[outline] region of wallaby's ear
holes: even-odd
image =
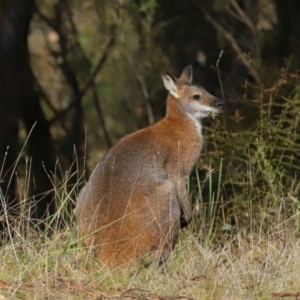
[[[169,91],[169,93],[173,95],[175,98],[179,98],[177,91],[176,79],[175,79],[170,75],[166,72],[162,71],[161,73],[165,88]]]
[[[193,75],[193,69],[192,65],[187,65],[189,66],[186,66],[182,72],[182,73],[179,79],[180,80],[183,82],[187,84],[191,84],[192,83]]]

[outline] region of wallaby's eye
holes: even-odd
[[[193,99],[198,100],[202,97],[198,94],[197,94],[193,96]]]

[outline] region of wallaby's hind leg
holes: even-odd
[[[171,180],[165,180],[156,184],[150,193],[148,188],[143,192],[134,193],[136,198],[129,200],[127,208],[129,209],[123,214],[127,216],[116,222],[112,222],[112,224],[99,232],[99,238],[96,252],[100,260],[109,266],[117,266],[136,259],[147,253],[154,252],[156,257],[157,264],[162,265],[168,258],[172,249],[178,240],[180,225],[180,205],[177,197],[177,193]]]
[[[160,240],[158,241],[158,245],[156,253],[156,262],[159,267],[161,267],[165,264],[168,259],[170,255],[172,250],[178,241],[179,236],[180,224],[180,204],[178,198],[178,194],[177,190],[171,180],[167,180],[157,186],[157,193],[159,200],[161,204],[164,209],[163,214],[160,214],[159,231],[160,229]]]
[[[188,226],[191,221],[191,219],[187,221],[186,219],[186,215],[185,215],[183,210],[181,205],[181,209],[180,224],[180,228],[182,229]]]
[[[100,243],[95,242],[94,246],[96,246],[96,254],[103,263],[110,267],[115,267],[136,260],[146,253],[153,253],[158,266],[162,266],[167,261],[174,246],[178,242],[179,224],[179,218],[176,216],[177,221],[170,223],[172,224],[172,228],[167,228],[171,224],[159,224],[153,217],[151,226],[143,224],[143,220],[138,226],[130,227],[132,219],[124,222],[122,228],[119,226],[113,227],[111,233],[109,229],[102,232],[105,236]],[[119,231],[119,235],[115,233]],[[115,237],[112,240],[111,237]]]
[[[158,267],[164,267],[175,245],[177,244],[179,236],[180,222],[180,218],[177,216],[170,220],[169,228],[169,232],[168,232],[162,236],[162,240],[160,242],[156,255],[156,262]]]

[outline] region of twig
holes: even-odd
[[[230,2],[237,12],[241,18],[240,20],[248,26],[251,30],[252,31],[254,30],[254,26],[251,20],[245,13],[241,8],[238,3],[234,0],[230,0]]]
[[[220,74],[219,64],[224,52],[224,50],[221,50],[220,54],[219,55],[216,63],[216,67],[218,76],[219,83],[221,88],[222,98],[225,104],[225,98],[223,86]]]
[[[64,116],[75,104],[78,100],[82,98],[88,89],[93,83],[95,79],[96,76],[103,66],[106,60],[107,60],[108,54],[114,44],[114,38],[110,37],[107,43],[101,58],[99,60],[94,70],[90,76],[84,87],[75,95],[73,100],[70,103],[68,107],[61,111],[53,118],[52,118],[50,122],[52,123],[58,119]]]
[[[128,61],[132,67],[135,74],[137,80],[140,86],[142,93],[144,97],[144,101],[146,106],[147,113],[149,125],[153,125],[154,123],[154,117],[153,110],[150,103],[149,98],[149,94],[148,89],[143,76],[141,74],[137,69],[131,57],[127,54],[126,56]]]
[[[185,299],[192,300],[194,299],[184,295],[172,296],[161,296],[155,293],[152,293],[146,290],[140,289],[136,289],[132,288],[134,289],[130,289],[122,293],[119,298],[139,299],[142,300],[176,300]]]
[[[207,11],[203,9],[201,5],[197,0],[193,0],[193,2],[198,9],[202,12],[204,16],[215,28],[218,32],[222,34],[225,38],[231,45],[231,46],[238,55],[249,72],[256,82],[260,84],[262,82],[261,81],[260,77],[255,69],[247,60],[244,55],[242,50],[231,33],[230,33],[218,22],[214,19],[212,17]]]
[[[111,149],[112,143],[108,131],[106,127],[105,119],[104,118],[102,109],[96,89],[95,84],[93,84],[93,88],[92,89],[94,102],[96,109],[102,128],[104,136],[104,138],[109,149],[110,147]]]
[[[251,33],[253,41],[255,54],[256,56],[256,58],[260,63],[261,59],[260,46],[259,44],[258,33],[256,30],[255,26],[251,20],[244,11],[235,0],[230,0],[230,1],[232,5],[235,9],[240,17],[241,17],[240,21],[246,24],[248,27]]]
[[[275,292],[271,294],[273,295],[273,296],[282,298],[285,297],[294,297],[297,299],[295,300],[299,299],[300,295],[300,292],[295,293],[291,292]]]

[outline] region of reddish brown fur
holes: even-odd
[[[222,102],[208,93],[202,88],[191,84],[192,76],[192,69],[190,65],[184,69],[180,78],[176,79],[166,73],[162,73],[165,86],[170,92],[167,102],[167,114],[164,119],[152,126],[133,133],[123,138],[110,150],[96,167],[88,182],[79,195],[77,210],[78,225],[86,245],[95,245],[96,253],[102,263],[110,267],[117,266],[138,258],[149,252],[155,251],[157,261],[160,265],[168,258],[171,250],[178,240],[181,214],[187,225],[191,219],[192,211],[185,185],[186,180],[200,154],[202,144],[201,127],[200,120],[211,112],[221,112]],[[193,97],[196,93],[201,95],[201,99],[196,101]]]

